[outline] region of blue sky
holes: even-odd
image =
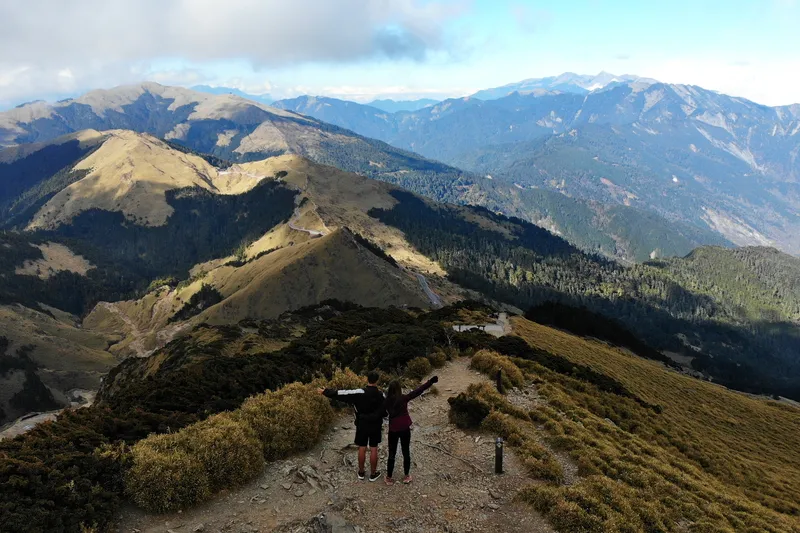
[[[0,4],[0,19],[9,21],[0,37],[0,106],[40,97],[50,98],[147,79],[177,85],[206,84],[232,86],[253,93],[270,93],[277,97],[318,94],[365,101],[378,97],[406,98],[459,96],[526,78],[555,75],[568,71],[591,75],[603,70],[618,74],[629,73],[676,83],[690,83],[771,105],[800,103],[800,0],[557,1],[417,0],[276,0],[215,2],[211,0],[83,0],[33,0],[15,5]]]

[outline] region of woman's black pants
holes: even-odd
[[[395,457],[398,445],[398,441],[401,443],[402,447],[404,471],[406,476],[409,475],[411,463],[410,448],[411,430],[408,429],[403,431],[395,432],[390,431],[388,435],[389,439],[389,452],[387,470],[387,476],[392,478],[395,462]]]

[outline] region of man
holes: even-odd
[[[370,461],[371,473],[369,477],[371,483],[381,478],[381,472],[377,471],[378,463],[378,447],[382,437],[382,424],[385,413],[385,399],[383,394],[377,387],[379,376],[377,372],[371,371],[368,375],[368,386],[364,388],[348,390],[326,389],[319,389],[319,392],[327,397],[353,405],[356,412],[356,423],[355,444],[359,447],[358,456],[358,480],[365,480],[365,472],[366,450],[370,446]]]

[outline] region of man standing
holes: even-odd
[[[372,483],[381,477],[381,472],[377,471],[378,463],[378,446],[382,438],[382,425],[383,419],[386,415],[384,394],[377,387],[379,376],[377,372],[371,371],[368,375],[368,386],[364,388],[348,390],[326,389],[320,389],[320,393],[327,397],[353,405],[356,412],[355,425],[356,423],[355,444],[359,447],[358,456],[358,479],[362,481],[365,477],[366,448],[370,446],[370,462],[371,472],[369,479]]]

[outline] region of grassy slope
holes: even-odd
[[[539,391],[551,407],[534,410],[555,445],[567,450],[578,463],[583,479],[573,487],[540,487],[529,491],[528,498],[544,511],[561,531],[634,531],[630,516],[650,515],[653,525],[647,531],[800,531],[800,409],[751,397],[667,370],[660,364],[636,357],[598,342],[587,340],[521,319],[514,319],[514,330],[534,347],[556,353],[614,378],[643,400],[663,407],[659,414],[627,400],[538,367]]]

